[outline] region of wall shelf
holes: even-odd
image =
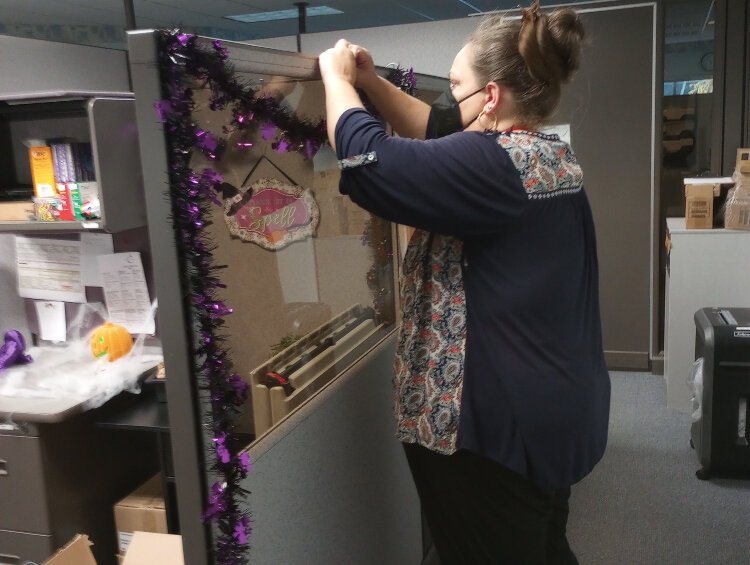
[[[0,232],[43,232],[48,233],[99,230],[115,233],[146,226],[146,218],[134,99],[126,93],[111,93],[108,97],[98,93],[58,93],[58,99],[46,93],[28,93],[28,99],[0,100],[0,193],[22,186],[29,186],[31,181],[27,151],[24,141],[31,139],[44,140],[67,137],[80,141],[90,142],[100,205],[101,219],[89,221],[29,222],[0,220]]]
[[[105,229],[100,221],[96,220],[94,221],[60,221],[54,222],[30,221],[26,222],[22,221],[0,221],[0,232],[43,232],[47,233],[66,232],[77,232],[99,230]]]

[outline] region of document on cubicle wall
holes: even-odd
[[[104,294],[109,317],[109,321],[124,326],[131,334],[154,334],[155,330],[154,314],[151,304],[140,254],[136,252],[128,252],[99,256],[99,264]]]
[[[109,255],[114,253],[113,238],[111,234],[105,233],[83,232],[80,237],[81,247],[82,278],[86,286],[92,286],[101,287],[103,284],[99,267],[98,258],[103,255]]]
[[[79,241],[47,238],[37,238],[25,236],[16,236],[16,260],[18,276],[18,293],[20,297],[36,299],[81,303],[86,302],[85,289],[82,278],[81,257],[81,246]]]

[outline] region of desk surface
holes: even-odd
[[[82,412],[87,399],[75,398],[25,398],[0,396],[0,424],[6,422],[10,423],[15,422],[57,423],[65,420],[72,416]]]
[[[720,228],[704,229],[686,229],[686,221],[684,217],[673,218],[666,218],[667,229],[670,234],[712,235],[710,236],[716,236],[729,234],[736,235],[746,235],[750,236],[750,230],[741,230]]]
[[[90,409],[93,404],[98,405],[108,402],[116,395],[108,394],[107,398],[99,398],[97,402],[92,402],[103,395],[102,391],[96,391],[92,393],[73,396],[50,397],[50,392],[46,391],[47,396],[13,396],[0,394],[0,427],[5,423],[10,424],[14,422],[59,423]],[[156,362],[151,367],[147,367],[145,371],[138,377],[139,382],[143,380],[155,370]]]
[[[97,425],[101,427],[117,429],[138,430],[160,432],[170,432],[167,404],[158,401],[154,392],[145,389],[137,400],[126,407],[110,414],[98,421]]]

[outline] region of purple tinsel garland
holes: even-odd
[[[252,530],[250,514],[241,507],[248,494],[240,485],[252,468],[247,452],[233,454],[229,443],[232,436],[234,417],[248,397],[248,385],[233,369],[221,332],[225,317],[233,312],[216,294],[224,285],[218,276],[212,253],[213,247],[205,231],[209,207],[212,203],[221,206],[223,176],[215,169],[191,170],[190,161],[192,151],[199,150],[212,161],[219,161],[227,144],[226,139],[198,127],[191,116],[195,105],[190,84],[197,83],[210,88],[209,109],[216,110],[231,107],[233,129],[244,131],[253,129],[278,152],[295,151],[311,160],[327,137],[325,120],[314,122],[300,119],[282,108],[275,98],[257,96],[255,91],[237,80],[229,63],[227,49],[216,39],[209,48],[195,36],[177,31],[159,31],[157,35],[161,76],[164,99],[155,102],[154,108],[168,138],[170,190],[179,249],[194,322],[198,328],[195,347],[195,365],[201,386],[207,390],[210,401],[209,425],[212,436],[212,469],[219,479],[210,487],[203,520],[216,525],[215,558],[218,565],[238,565],[247,563],[248,539]],[[415,89],[414,70],[389,69],[388,79],[411,95]],[[239,150],[252,147],[252,142],[243,139],[235,144]]]

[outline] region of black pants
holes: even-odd
[[[487,458],[463,451],[449,456],[439,454],[417,445],[403,444],[420,499],[424,515],[432,535],[442,565],[577,565],[578,561],[569,547],[566,536],[570,488],[555,491],[543,491],[526,479]]]

